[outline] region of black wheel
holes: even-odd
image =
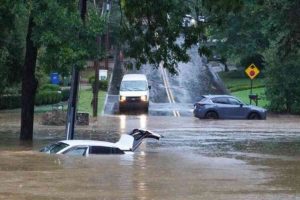
[[[206,113],[205,118],[206,119],[218,119],[218,114],[217,113],[213,111],[210,111]]]
[[[249,120],[256,120],[260,119],[260,115],[257,113],[250,113],[248,117]]]
[[[122,113],[126,110],[124,108],[120,106],[119,109],[119,113]]]
[[[148,106],[144,108],[144,112],[147,113],[148,113],[149,110]]]

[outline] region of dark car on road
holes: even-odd
[[[266,119],[266,109],[252,105],[245,104],[237,98],[233,96],[227,95],[203,95],[200,101],[194,104],[194,108],[193,112],[195,117],[202,119]]]

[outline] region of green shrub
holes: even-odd
[[[57,91],[41,91],[36,94],[35,101],[35,105],[42,105],[59,103],[63,98],[63,94],[65,99],[68,94],[69,94],[69,90],[63,91],[65,92],[60,93]],[[0,109],[9,109],[20,108],[21,106],[21,95],[9,95],[7,96],[0,96]]]
[[[41,105],[52,104],[59,103],[62,99],[62,94],[56,91],[39,91],[41,92],[37,93],[35,100],[35,105]]]
[[[22,94],[21,93],[21,87],[18,85],[14,86],[12,86],[5,88],[3,94],[10,96],[14,96]]]
[[[21,104],[21,95],[10,95],[8,96],[0,96],[0,109],[9,109],[20,108]]]
[[[90,76],[88,79],[88,83],[91,84],[95,81],[95,76]]]
[[[41,68],[38,68],[35,74],[39,84],[39,85],[43,86],[41,85],[49,84],[50,82],[50,78],[49,74],[45,73]]]
[[[67,101],[69,99],[70,93],[70,89],[63,89],[61,92],[62,99],[60,100],[64,101]]]
[[[44,84],[46,85],[42,85],[39,89],[39,91],[59,91],[60,89],[61,88],[57,85],[51,84]]]
[[[263,55],[256,53],[254,54],[242,57],[240,61],[240,66],[243,66],[244,69],[248,67],[249,65],[253,63],[254,64],[261,70],[265,68],[265,60]]]
[[[99,80],[99,90],[106,91],[107,91],[108,85],[108,80]],[[92,86],[92,82],[93,84],[95,80],[94,76],[90,76],[92,77],[89,77],[88,81]]]
[[[103,91],[107,91],[108,85],[108,81],[106,80],[100,80],[99,83],[99,89]]]
[[[299,102],[297,102],[292,105],[291,113],[294,114],[300,114],[300,106]]]

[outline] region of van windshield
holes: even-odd
[[[122,81],[120,89],[120,91],[144,91],[148,89],[147,82],[145,81]]]

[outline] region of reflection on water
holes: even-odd
[[[139,128],[144,129],[148,128],[147,127],[147,115],[143,114],[139,116],[140,126]]]
[[[36,133],[34,142],[29,145],[19,144],[18,139],[18,131],[0,132],[0,199],[119,199],[231,199],[298,199],[300,181],[296,178],[300,175],[299,147],[299,133],[267,133],[260,130],[256,131],[229,131],[227,126],[220,126],[222,121],[217,124],[207,122],[206,127],[210,125],[215,129],[191,128],[182,128],[183,124],[177,127],[167,129],[155,127],[154,131],[164,136],[160,141],[148,140],[142,144],[134,154],[116,155],[103,155],[87,157],[79,157],[59,155],[47,155],[37,151],[41,146],[64,138],[64,130],[40,130]],[[76,138],[106,140],[110,141],[118,139],[119,135],[135,127],[149,128],[149,117],[143,116],[122,116],[109,120],[104,118],[97,130],[87,130],[79,128]],[[155,125],[162,122],[155,120]]]
[[[120,130],[125,130],[126,128],[126,115],[120,115]]]
[[[145,114],[139,114],[141,115],[134,116],[130,116],[131,119],[136,119],[136,117],[139,121],[138,125],[136,122],[135,127],[136,128],[146,129],[147,127],[147,115]],[[127,115],[119,115],[120,123],[120,130],[121,132],[127,129],[128,127],[127,128],[128,119]]]

